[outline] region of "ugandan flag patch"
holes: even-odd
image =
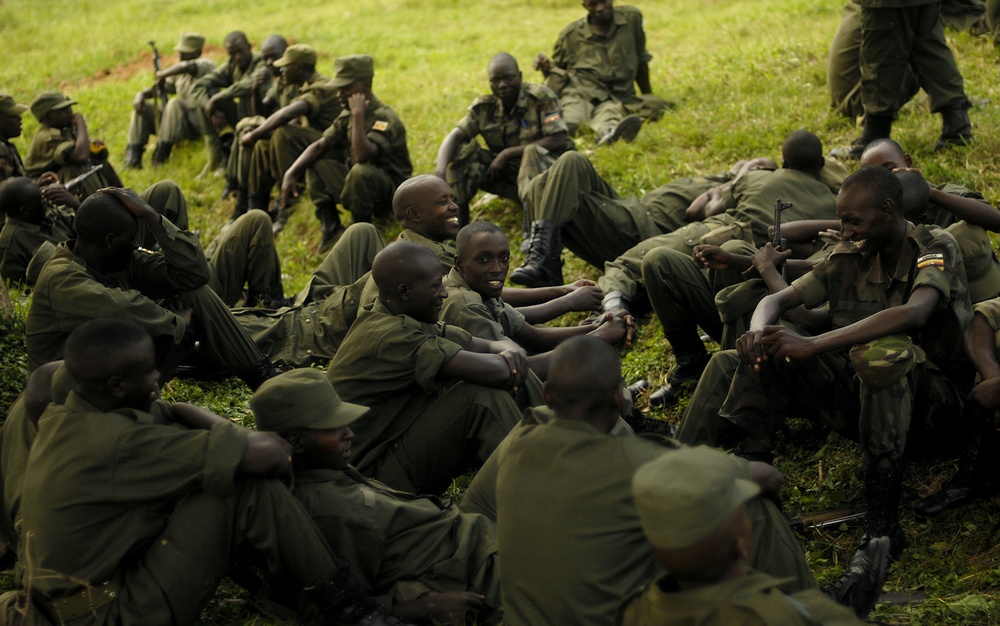
[[[562,118],[559,113],[554,113],[543,119],[543,123],[547,124],[555,122]]]
[[[388,122],[380,120],[374,122],[373,126],[373,130],[382,132],[386,130],[388,126]]]
[[[944,255],[941,253],[931,253],[922,256],[917,259],[917,269],[923,269],[929,267],[935,267],[944,272]]]

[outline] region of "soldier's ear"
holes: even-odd
[[[112,376],[107,379],[105,384],[108,392],[117,397],[124,397],[124,390],[122,386],[123,377],[115,375],[117,376]]]
[[[409,295],[409,285],[405,283],[400,283],[396,289],[396,293],[401,301],[406,302],[410,300]]]
[[[408,221],[416,222],[418,223],[421,221],[419,212],[417,210],[414,206],[411,205],[406,207],[404,213]]]
[[[282,437],[291,444],[293,449],[293,453],[300,454],[304,451],[304,445],[299,431],[292,431],[286,434]]]

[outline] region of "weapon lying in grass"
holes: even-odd
[[[64,185],[67,191],[71,191],[77,186],[85,180],[96,174],[104,166],[100,165],[95,165],[85,172],[66,182]]]
[[[845,508],[813,513],[808,513],[792,519],[788,520],[789,527],[797,533],[804,534],[816,529],[835,527],[848,522],[864,519],[866,513],[866,509],[853,509]]]

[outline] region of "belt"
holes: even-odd
[[[96,615],[98,611],[118,597],[118,589],[108,581],[98,586],[87,586],[67,596],[56,599],[39,599],[41,604],[60,623],[68,622],[85,615]]]

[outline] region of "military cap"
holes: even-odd
[[[202,34],[194,32],[189,32],[181,35],[177,44],[174,48],[175,51],[182,53],[191,53],[200,52],[204,46],[205,38]]]
[[[28,106],[16,103],[13,97],[7,94],[0,94],[0,114],[9,115],[20,115],[28,109]]]
[[[296,62],[308,65],[315,65],[318,57],[316,50],[310,46],[305,44],[295,44],[286,48],[281,58],[272,63],[274,67],[283,67]]]
[[[40,121],[50,111],[68,107],[78,103],[60,92],[43,92],[32,101],[30,108],[33,115]]]
[[[337,88],[346,86],[357,80],[364,79],[371,79],[374,74],[372,57],[368,55],[350,55],[335,59],[335,75],[331,82],[332,86]]]
[[[743,476],[744,471],[738,459],[707,446],[697,446],[666,452],[660,457],[639,468],[633,479],[633,492],[641,523],[650,542],[655,546],[666,549],[682,549],[691,547],[717,530],[735,514],[738,508],[760,492],[758,485]]]
[[[250,405],[255,417],[257,429],[284,433],[302,428],[317,429],[333,429],[349,425],[370,410],[363,406],[345,402],[340,399],[325,372],[310,368],[300,368],[279,375],[262,384],[251,399]]]

